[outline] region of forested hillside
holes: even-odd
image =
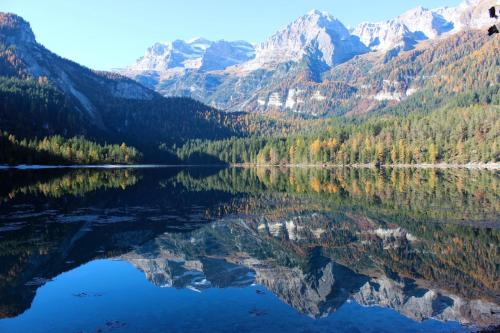
[[[463,107],[446,106],[427,113],[413,113],[408,115],[388,114],[360,119],[332,119],[323,126],[317,126],[303,134],[287,136],[236,138],[217,141],[192,140],[175,151],[181,159],[193,161],[190,156],[208,155],[230,163],[283,164],[391,164],[452,163],[463,164],[471,162],[487,163],[500,161],[500,106],[476,104],[471,106]]]
[[[165,98],[133,81],[115,73],[94,71],[58,56],[36,42],[35,37],[28,23],[18,16],[0,12],[0,129],[23,138],[31,138],[58,135],[69,137],[82,135],[101,144],[108,142],[119,144],[125,142],[143,151],[147,160],[159,160],[171,162],[177,162],[174,156],[158,150],[158,146],[162,143],[171,144],[194,138],[216,139],[236,135],[225,123],[230,116],[189,98]]]
[[[447,103],[449,99],[465,94],[474,93],[494,88],[500,84],[500,79],[497,68],[500,64],[500,59],[497,51],[500,47],[500,38],[490,38],[480,31],[468,31],[456,34],[444,39],[425,43],[414,50],[403,52],[396,57],[384,59],[369,57],[362,57],[346,63],[333,69],[325,75],[325,80],[342,81],[351,86],[356,86],[357,94],[347,102],[347,108],[336,113],[344,112],[350,115],[379,112],[401,104],[404,107],[409,105],[408,100],[420,100],[419,108],[413,108],[412,111],[425,111],[434,109],[437,103],[441,104]]]
[[[121,145],[99,144],[89,141],[82,137],[65,138],[61,136],[57,135],[40,139],[18,139],[13,135],[6,132],[0,132],[0,164],[16,164],[20,163],[29,164],[99,164],[103,163],[114,164],[131,164],[140,162],[142,159],[142,155],[138,150],[123,143]]]

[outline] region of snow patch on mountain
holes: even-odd
[[[493,24],[494,23],[489,16],[488,9],[493,6],[500,6],[500,0],[466,0],[456,7],[445,7],[436,9],[435,12],[439,14],[448,21],[453,23],[454,27],[453,31],[456,32],[467,29],[483,29]]]
[[[318,60],[330,67],[348,60],[354,56],[363,53],[367,51],[366,47],[361,43],[357,37],[351,35],[346,27],[338,20],[329,13],[314,10],[299,18],[289,25],[276,33],[267,40],[257,46],[255,59],[243,65],[241,69],[252,70],[264,67],[271,68],[277,64],[290,61],[297,62],[307,55],[316,56]]]
[[[145,51],[145,55],[139,59],[135,64],[125,69],[125,72],[144,72],[148,71],[165,72],[172,70],[187,69],[212,70],[221,70],[227,67],[247,61],[253,58],[255,53],[252,44],[242,41],[238,41],[230,42],[222,40],[214,42],[203,38],[195,38],[187,41],[180,40],[176,40],[172,42],[156,43]]]
[[[491,24],[491,20],[488,15],[488,8],[496,4],[498,0],[467,0],[456,7],[446,7],[435,9],[427,9],[420,6],[404,13],[393,19],[384,22],[370,23],[366,22],[359,25],[352,31],[352,34],[359,37],[362,42],[373,51],[405,50],[413,48],[419,41],[429,39],[434,39],[449,33],[454,33],[466,29],[481,29]]]
[[[416,35],[416,38],[435,38],[453,29],[453,23],[446,20],[443,16],[436,12],[420,6],[401,14],[403,15],[398,16],[396,20],[405,25],[412,33]]]

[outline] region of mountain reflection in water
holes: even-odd
[[[15,330],[30,311],[36,311],[37,290],[46,285],[56,284],[61,274],[98,259],[119,259],[133,264],[154,286],[205,292],[219,288],[256,288],[256,293],[269,293],[302,314],[312,318],[341,317],[342,309],[352,302],[360,305],[353,313],[360,316],[372,306],[393,311],[417,324],[428,319],[443,321],[441,331],[447,331],[447,321],[457,322],[468,327],[489,327],[500,325],[500,299],[498,274],[500,226],[499,174],[493,171],[401,169],[366,169],[158,168],[150,169],[0,170],[0,317],[0,326]],[[256,309],[250,311],[249,320],[259,321],[266,313]],[[311,320],[307,329],[316,330],[318,321]],[[115,330],[126,330],[126,326],[114,325]]]

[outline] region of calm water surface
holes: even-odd
[[[478,331],[500,325],[499,241],[500,237],[500,176],[498,172],[457,170],[283,169],[150,168],[136,169],[0,170],[0,332],[389,332],[461,332]]]

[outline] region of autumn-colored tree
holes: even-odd
[[[406,149],[404,140],[400,139],[398,143],[399,153],[399,159],[400,163],[405,163],[406,161],[405,162],[406,153]]]
[[[317,139],[313,141],[310,146],[310,152],[311,160],[316,161],[319,159],[319,155],[321,148],[321,143],[320,139]]]
[[[432,142],[429,146],[428,150],[429,162],[433,164],[435,164],[437,160],[438,152],[436,145],[433,143]]]
[[[396,147],[393,143],[391,151],[391,159],[392,163],[396,164],[397,162],[397,152]]]
[[[378,141],[375,146],[375,155],[376,163],[378,164],[382,164],[384,159],[384,150],[383,143],[380,141]]]
[[[294,145],[291,145],[289,149],[288,155],[289,157],[289,163],[293,164],[295,160],[296,153],[296,149]]]

